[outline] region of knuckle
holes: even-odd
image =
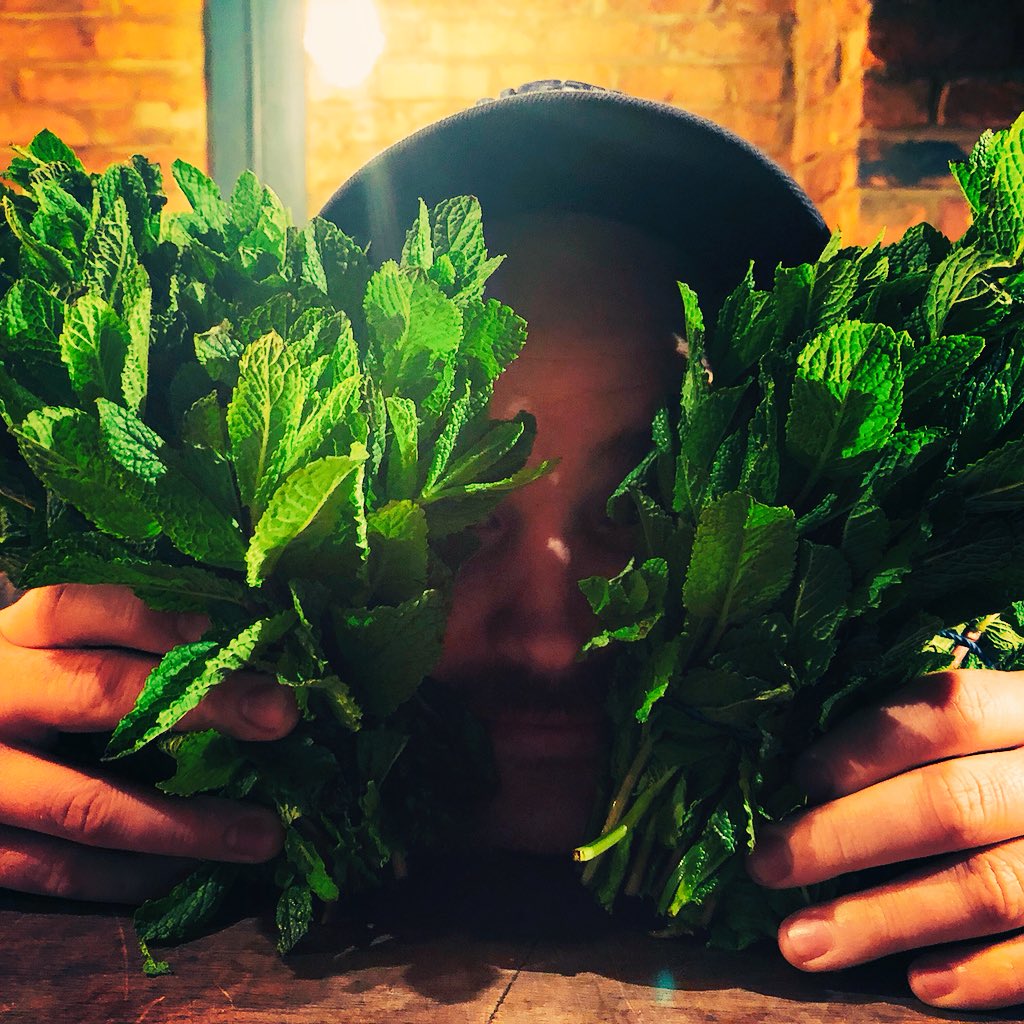
[[[925,776],[923,785],[926,797],[930,804],[933,818],[942,837],[956,842],[962,848],[983,844],[988,841],[986,837],[994,822],[1002,819],[1001,806],[1003,800],[999,787],[985,774],[964,764],[963,759],[938,766]]]
[[[936,690],[938,708],[942,714],[942,719],[949,731],[948,741],[958,747],[969,746],[980,739],[988,729],[991,707],[980,687],[976,685],[971,674],[963,670],[950,670],[928,678]]]
[[[127,656],[98,658],[90,652],[75,653],[61,659],[52,680],[66,696],[64,701],[69,721],[86,713],[90,720],[113,724],[131,708],[142,686],[143,678],[135,661]]]
[[[988,926],[1003,929],[1024,924],[1024,866],[1019,859],[996,847],[975,855],[966,862],[964,869],[968,873],[967,890],[974,917],[981,917],[981,923]]]
[[[109,792],[97,782],[91,783],[55,794],[51,802],[49,814],[52,821],[62,836],[71,840],[88,843],[97,841],[104,831],[111,815]]]

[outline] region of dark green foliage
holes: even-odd
[[[954,245],[925,224],[886,247],[843,248],[835,237],[817,263],[779,269],[771,290],[757,291],[749,275],[725,302],[714,329],[707,331],[694,293],[682,286],[690,360],[677,407],[661,414],[654,427],[654,448],[608,504],[611,516],[640,511],[639,562],[612,580],[590,579],[580,584],[603,626],[590,647],[623,642],[609,705],[616,737],[607,791],[616,795],[601,836],[576,852],[602,903],[613,907],[621,892],[646,897],[675,934],[707,928],[712,943],[737,948],[774,933],[780,919],[803,902],[836,890],[766,893],[747,880],[740,857],[755,844],[759,825],[799,807],[803,799],[788,782],[790,765],[830,721],[888,696],[916,675],[952,665],[954,641],[936,636],[939,629],[975,630],[999,669],[1024,666],[1024,582],[1024,116],[1008,131],[986,134],[966,165],[953,169],[974,211],[974,226]]]
[[[464,781],[490,779],[486,746],[471,721],[448,708],[442,715],[418,689],[437,657],[449,602],[451,571],[433,545],[438,537],[485,517],[506,491],[546,471],[523,469],[535,432],[531,417],[493,423],[485,414],[492,383],[525,341],[525,324],[510,309],[483,297],[483,284],[501,259],[487,256],[478,201],[464,196],[421,210],[402,259],[374,270],[362,249],[332,224],[316,219],[300,231],[291,225],[277,196],[245,172],[227,199],[201,170],[176,161],[172,173],[193,207],[190,213],[166,216],[159,169],[141,159],[89,175],[65,144],[44,131],[3,172],[15,189],[0,188],[0,415],[0,568],[20,587],[66,582],[123,584],[157,609],[206,612],[213,623],[204,638],[168,652],[109,741],[107,770],[131,771],[133,753],[154,742],[169,756],[165,792],[246,797],[276,809],[287,828],[286,850],[269,868],[202,867],[165,898],[145,904],[135,919],[142,942],[178,942],[206,924],[239,878],[274,879],[282,953],[302,939],[317,907],[382,881],[391,856],[448,839],[485,786]],[[279,743],[246,745],[211,732],[178,736],[169,730],[214,687],[240,668],[269,673],[295,689],[304,720]]]

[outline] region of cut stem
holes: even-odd
[[[655,797],[675,774],[675,769],[669,769],[657,780],[641,793],[617,826],[603,834],[593,842],[577,848],[573,851],[573,859],[578,862],[592,861],[622,840],[634,827],[641,817],[645,814]]]

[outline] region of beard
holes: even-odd
[[[563,672],[541,674],[507,662],[465,665],[435,681],[456,692],[485,727],[494,757],[498,784],[496,795],[479,810],[470,840],[473,847],[570,856],[573,847],[587,839],[595,801],[607,761],[609,742],[608,725],[604,707],[610,680],[610,660],[603,651]]]

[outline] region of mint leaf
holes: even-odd
[[[244,766],[236,741],[212,729],[199,732],[182,734],[174,737],[165,746],[165,752],[171,754],[176,762],[175,773],[168,779],[157,783],[158,788],[169,795],[188,796],[220,789],[228,785]]]
[[[338,643],[342,651],[343,676],[364,681],[358,692],[359,701],[370,715],[381,717],[390,714],[411,697],[420,683],[424,665],[432,665],[439,656],[445,616],[440,592],[428,589],[420,596],[394,607],[384,605],[373,609],[334,610],[332,614]],[[397,636],[402,636],[402,643],[394,643]]]
[[[239,360],[239,377],[227,409],[227,425],[231,448],[231,456],[242,502],[261,512],[280,481],[282,467],[289,459],[291,445],[302,414],[304,395],[300,367],[279,335],[271,332],[248,345]]]
[[[222,865],[203,864],[162,898],[149,900],[135,911],[132,922],[141,942],[180,942],[197,934],[213,917],[222,905],[230,886],[229,869]]]
[[[175,160],[172,165],[173,176],[194,210],[195,222],[200,231],[223,231],[228,221],[228,210],[215,183],[206,175],[197,168],[181,160]]]
[[[208,640],[183,644],[166,654],[149,676],[132,710],[119,722],[110,739],[105,755],[108,760],[136,752],[149,741],[171,729],[185,714],[194,709],[212,688],[231,673],[243,669],[266,647],[280,638],[295,622],[294,612],[286,611],[257,621],[223,644]]]
[[[770,605],[787,587],[794,571],[796,558],[796,537],[793,513],[788,508],[765,506],[739,491],[725,495],[706,508],[700,517],[683,592],[684,602],[689,613],[713,623],[712,636],[716,643],[726,627],[749,619]]]
[[[273,574],[280,563],[280,571],[300,575],[351,578],[358,575],[366,550],[366,525],[364,509],[363,474],[366,452],[362,445],[353,445],[349,457],[329,456],[316,460],[293,472],[273,495],[256,526],[246,557],[249,586],[257,586]]]
[[[283,890],[277,904],[275,919],[278,931],[277,950],[283,954],[289,952],[308,931],[312,923],[312,897],[309,885],[302,883],[291,883]]]
[[[73,385],[83,400],[88,401],[100,397],[119,402],[124,400],[122,380],[130,337],[126,325],[105,300],[93,295],[84,295],[68,309],[60,339],[61,355]]]
[[[850,470],[856,456],[881,448],[895,427],[902,407],[902,370],[897,332],[887,327],[853,321],[836,325],[811,340],[799,354],[786,425],[786,451],[800,463],[804,476],[801,493],[806,495],[822,475],[834,476]]]
[[[139,505],[140,491],[130,485],[117,465],[105,452],[96,421],[80,410],[46,407],[29,413],[13,432],[25,461],[40,480],[76,507],[103,531],[126,539],[141,540],[157,535],[158,527],[151,515]]]
[[[813,681],[828,667],[836,647],[838,630],[844,619],[845,603],[851,588],[850,570],[843,556],[833,547],[801,541],[793,606],[791,615],[792,629],[791,640],[792,662],[802,683]]]

